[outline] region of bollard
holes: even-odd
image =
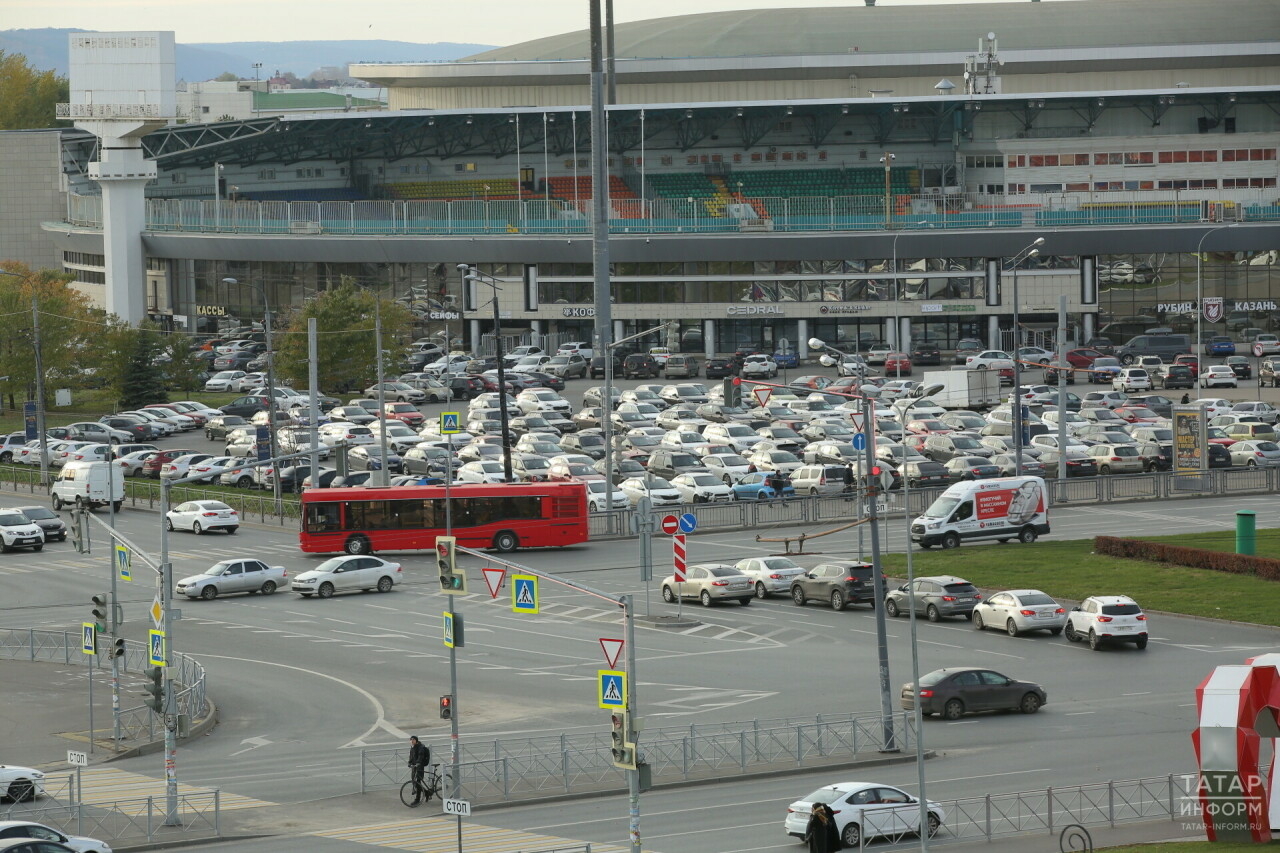
[[[1236,541],[1235,550],[1237,554],[1253,556],[1256,552],[1256,512],[1249,510],[1241,510],[1236,512]]]

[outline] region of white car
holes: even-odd
[[[238,528],[240,521],[237,511],[220,501],[208,500],[198,500],[183,503],[168,512],[166,516],[166,525],[169,530],[186,529],[198,535],[202,534],[205,530],[220,529],[229,534],[234,534]]]
[[[231,466],[241,464],[241,457],[231,456],[212,456],[189,466],[187,476],[204,476],[200,482],[212,485],[216,484],[221,475]]]
[[[1140,607],[1131,597],[1120,595],[1094,596],[1085,599],[1080,606],[1072,608],[1068,615],[1064,631],[1067,640],[1073,642],[1088,641],[1092,649],[1099,650],[1103,645],[1111,643],[1132,642],[1141,650],[1147,647],[1149,626]]]
[[[1254,415],[1264,422],[1275,425],[1280,418],[1280,411],[1268,403],[1261,401],[1246,401],[1237,403],[1232,408],[1232,412],[1241,414]]]
[[[1153,387],[1151,379],[1146,369],[1135,367],[1126,367],[1113,379],[1113,389],[1122,392],[1128,392],[1142,390],[1151,390]],[[1233,378],[1232,384],[1234,388],[1234,374],[1230,368],[1224,368]]]
[[[43,824],[27,821],[7,820],[0,822],[0,841],[8,842],[16,839],[29,838],[34,840],[54,842],[61,844],[77,853],[112,853],[112,848],[106,842],[88,837],[67,835],[58,830]],[[40,850],[46,849],[40,846]]]
[[[171,461],[162,465],[159,475],[161,479],[181,479],[187,477],[191,466],[205,461],[214,458],[212,454],[194,453],[177,457]]]
[[[738,423],[710,424],[704,429],[702,434],[708,443],[715,445],[722,445],[731,447],[739,451],[748,451],[763,440],[749,425]]]
[[[1047,630],[1055,636],[1061,633],[1066,622],[1066,609],[1041,590],[1022,589],[996,593],[981,601],[975,606],[972,617],[973,627],[979,631],[988,628],[1003,629],[1012,637],[1034,630]]]
[[[589,481],[585,484],[587,489],[588,505],[590,512],[602,512],[610,510],[618,510],[630,508],[630,503],[626,494],[618,486],[610,486],[602,481]]]
[[[1206,417],[1212,418],[1231,413],[1233,405],[1231,401],[1220,398],[1199,398],[1192,401],[1190,405],[1203,407],[1206,411]]]
[[[1042,366],[1046,366],[1056,359],[1056,353],[1041,347],[1031,346],[1021,347],[1017,352],[1017,357],[1024,365],[1031,364],[1036,364]]]
[[[777,472],[788,476],[801,467],[803,463],[796,455],[786,450],[770,449],[766,450],[758,450],[747,457],[750,463],[754,465],[760,472]]]
[[[877,343],[868,348],[865,360],[867,364],[884,364],[888,356],[894,349],[887,344],[883,343]]]
[[[43,530],[19,511],[8,509],[0,509],[0,549],[7,553],[17,548],[29,548],[34,551],[42,551],[45,539]]]
[[[1205,368],[1199,377],[1199,384],[1201,388],[1222,387],[1236,388],[1238,384],[1238,379],[1234,371],[1229,366],[1221,365],[1213,365]]]
[[[869,366],[864,358],[861,355],[854,353],[843,355],[837,363],[837,376],[841,377],[850,376],[863,376],[867,374],[869,370]]]
[[[667,432],[661,440],[661,446],[697,454],[699,450],[711,444],[702,434],[692,430],[682,429],[674,429]]]
[[[778,365],[771,356],[759,354],[745,356],[740,373],[743,378],[752,377],[774,378],[778,375]]]
[[[179,580],[175,587],[176,594],[195,599],[211,600],[222,594],[242,592],[251,594],[260,593],[264,595],[272,595],[288,577],[288,571],[282,566],[270,566],[261,560],[234,558],[221,561],[200,573]]]
[[[27,801],[44,794],[44,785],[45,773],[39,770],[20,766],[0,764],[0,790],[6,797],[15,802]]]
[[[792,581],[798,576],[805,574],[806,570],[787,557],[774,556],[759,558],[746,558],[736,563],[735,568],[752,580],[757,598],[763,599],[773,594],[789,595]]]
[[[312,570],[295,575],[291,583],[291,589],[304,597],[315,595],[321,598],[329,598],[336,592],[356,590],[388,592],[403,579],[402,565],[371,555],[344,555],[328,559]]]
[[[975,355],[967,357],[965,366],[969,369],[1013,369],[1014,365],[1012,357],[1007,352],[996,350],[987,350]]]
[[[474,461],[465,463],[455,471],[455,482],[460,483],[485,484],[493,484],[505,482],[504,466],[502,462],[494,461]]]
[[[118,458],[117,461],[126,477],[138,476],[145,461],[160,451],[152,449],[153,450],[145,450],[133,451]]]
[[[1252,345],[1252,349],[1260,349],[1261,355],[1267,355],[1280,353],[1280,337],[1275,334],[1260,334],[1255,336]]]
[[[671,483],[664,479],[656,476],[628,478],[619,484],[619,488],[626,496],[632,506],[637,505],[641,497],[648,497],[653,506],[671,506],[678,505],[682,502],[680,493]]]
[[[515,399],[516,406],[526,414],[553,412],[560,412],[568,415],[572,410],[571,404],[554,391],[546,388],[531,389],[530,388],[520,392]]]
[[[372,430],[368,427],[345,421],[338,421],[318,426],[318,435],[321,442],[331,447],[335,446],[340,443],[345,443],[349,446],[357,446],[374,444],[377,440]]]
[[[804,838],[814,804],[823,803],[835,814],[837,834],[844,849],[861,850],[865,841],[877,837],[898,838],[907,834],[918,834],[920,829],[920,804],[918,799],[895,787],[879,783],[854,781],[837,783],[819,789],[788,806],[783,830],[790,836]],[[928,835],[934,836],[946,814],[939,803],[927,801]]]
[[[671,479],[670,483],[680,494],[683,501],[687,503],[716,502],[729,502],[732,498],[732,489],[714,474],[707,472],[685,472]]]
[[[591,344],[586,342],[568,342],[560,345],[557,350],[557,354],[562,355],[578,355],[585,359],[590,359],[593,355],[593,349]]]
[[[204,387],[205,392],[238,392],[242,381],[247,375],[245,371],[235,370],[225,370],[218,373],[206,380]]]
[[[703,454],[702,459],[704,467],[714,475],[718,476],[725,484],[730,485],[734,484],[749,471],[750,463],[746,458],[738,454]]]

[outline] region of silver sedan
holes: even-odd
[[[996,593],[975,605],[972,620],[975,629],[1002,628],[1011,636],[1035,630],[1047,630],[1055,636],[1063,631],[1067,617],[1066,609],[1050,596],[1040,590],[1024,589]]]

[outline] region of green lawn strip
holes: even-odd
[[[1132,596],[1146,609],[1280,626],[1280,583],[1225,573],[1094,555],[1091,540],[1041,541],[1030,546],[1014,545],[965,546],[953,551],[915,551],[914,568],[917,576],[950,574],[962,577],[983,589],[1037,588],[1059,599],[1079,600],[1095,594],[1122,594]],[[905,578],[905,554],[886,555],[882,561],[887,575]]]
[[[46,426],[53,427],[81,421],[95,421],[102,416],[119,410],[113,392],[97,390],[73,390],[72,395],[72,406],[62,408],[51,406],[46,410]],[[201,403],[216,408],[229,403],[240,395],[231,393],[217,393],[169,391],[170,400],[188,400]],[[0,415],[0,432],[11,432],[24,430],[25,424],[21,402],[17,400],[15,409],[7,409],[7,399],[4,413]]]
[[[1128,537],[1215,551],[1235,553],[1235,529],[1219,530],[1166,536],[1140,536]],[[1256,556],[1276,559],[1280,559],[1280,528],[1259,529],[1256,532]]]

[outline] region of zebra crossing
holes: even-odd
[[[456,819],[441,817],[392,822],[310,833],[316,837],[422,853],[434,853],[455,849],[457,841]],[[465,849],[483,850],[487,853],[522,853],[528,851],[563,850],[585,848],[584,842],[516,830],[485,826],[471,821],[464,821],[462,825],[463,845]],[[626,848],[592,843],[589,848],[595,853],[625,853]]]
[[[146,797],[152,797],[154,801],[163,802],[166,795],[166,784],[164,780],[109,767],[95,767],[81,771],[78,800],[88,806],[112,806],[130,815],[144,814],[147,808]],[[219,791],[219,808],[223,811],[259,808],[278,804],[250,797]],[[181,808],[183,798],[211,794],[213,790],[178,782],[178,791]]]

